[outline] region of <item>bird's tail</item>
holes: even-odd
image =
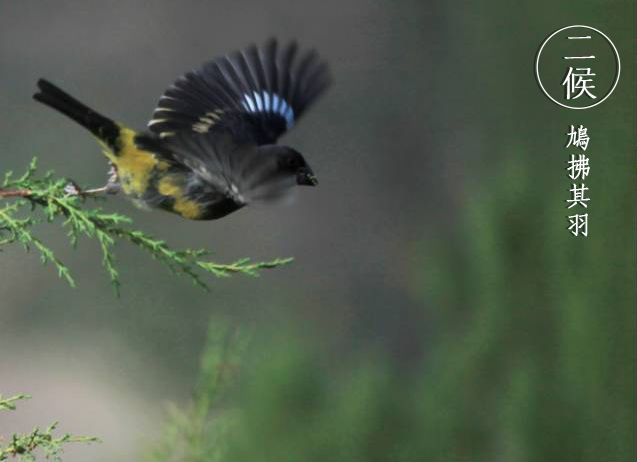
[[[32,96],[36,100],[62,113],[86,128],[94,135],[112,149],[116,149],[116,144],[120,134],[120,126],[112,120],[94,111],[65,92],[47,80],[41,79],[36,83],[40,91]]]

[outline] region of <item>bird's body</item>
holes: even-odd
[[[161,97],[147,132],[136,132],[97,113],[46,80],[38,81],[39,92],[34,95],[35,99],[65,114],[92,132],[99,140],[107,157],[117,173],[117,180],[123,192],[141,206],[168,210],[188,219],[203,220],[220,218],[252,202],[282,197],[295,185],[315,185],[316,181],[312,171],[301,154],[289,147],[276,145],[278,138],[290,128],[304,111],[328,86],[329,78],[326,65],[319,61],[313,50],[295,61],[296,45],[292,43],[280,51],[276,41],[270,40],[262,49],[253,46],[235,54],[208,62],[203,67],[182,76]]]

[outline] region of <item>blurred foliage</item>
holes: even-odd
[[[632,213],[619,214],[596,222],[596,238],[576,239],[567,232],[565,218],[560,227],[552,225],[561,214],[554,198],[564,186],[545,184],[543,194],[536,194],[532,178],[540,174],[541,166],[533,164],[526,153],[511,150],[498,179],[468,205],[466,217],[453,239],[456,254],[429,267],[423,284],[437,301],[436,322],[444,329],[422,386],[420,409],[427,424],[423,449],[429,460],[584,461],[629,461],[634,450],[634,377],[633,354],[634,330],[632,253],[621,248],[633,238]],[[629,212],[634,205],[628,193],[634,172],[616,169],[615,182],[607,187],[607,194],[597,194],[595,211],[618,206]],[[604,238],[605,230],[614,234],[613,241]],[[619,199],[621,204],[609,203]]]
[[[84,207],[84,196],[74,185],[71,193],[68,186],[73,184],[66,179],[55,179],[52,172],[48,172],[41,178],[36,177],[36,159],[34,158],[26,171],[21,177],[14,178],[11,172],[6,173],[0,188],[0,199],[15,199],[12,203],[0,208],[0,250],[5,244],[20,243],[27,250],[33,247],[39,251],[43,263],[52,262],[58,270],[59,276],[65,279],[71,286],[76,285],[67,266],[55,256],[52,250],[33,234],[31,228],[38,222],[31,214],[36,207],[42,207],[47,222],[51,223],[57,218],[63,218],[62,226],[68,230],[68,235],[73,248],[77,245],[78,240],[81,236],[98,240],[102,254],[102,263],[108,274],[115,289],[119,291],[120,281],[112,249],[117,239],[127,241],[147,252],[155,259],[167,266],[173,273],[189,276],[196,285],[207,288],[197,270],[204,271],[218,277],[223,277],[238,273],[256,276],[259,270],[273,268],[290,263],[292,259],[277,259],[267,262],[253,262],[245,258],[229,264],[221,264],[201,259],[211,253],[202,249],[174,250],[162,240],[157,239],[139,230],[131,230],[125,226],[131,224],[131,219],[120,214],[108,214],[98,208],[92,209]]]
[[[533,180],[544,168],[521,149],[511,149],[486,188],[477,185],[454,232],[426,238],[416,250],[427,263],[419,270],[421,297],[429,301],[436,334],[426,360],[416,365],[397,364],[383,353],[366,353],[363,358],[327,358],[325,350],[298,331],[282,331],[273,342],[259,342],[241,362],[240,388],[233,404],[240,410],[216,409],[218,387],[202,387],[192,408],[206,411],[181,413],[171,421],[172,428],[179,428],[181,452],[156,451],[150,461],[345,461],[481,461],[622,462],[631,460],[634,450],[634,321],[633,262],[634,254],[623,247],[634,238],[631,213],[612,215],[595,222],[595,237],[577,239],[569,235],[562,205],[554,200],[565,190],[562,177],[544,184],[543,194],[537,194]],[[612,167],[615,181],[606,186],[606,194],[596,194],[596,211],[614,207],[629,211],[634,206],[629,192],[635,172]],[[218,371],[224,342],[210,342],[203,358],[204,377],[210,377],[210,370]],[[220,338],[214,322],[211,339]],[[607,149],[621,149],[623,140]],[[612,239],[603,238],[605,231],[612,232]],[[190,440],[182,435],[197,435]]]
[[[183,461],[214,462],[222,460],[227,450],[229,431],[236,421],[237,413],[233,408],[225,408],[223,402],[229,388],[236,381],[242,356],[250,340],[248,332],[214,316],[210,324],[207,344],[201,362],[201,376],[192,403],[184,410],[172,405],[168,411],[169,417],[160,442],[150,453],[149,459],[156,462]]]
[[[25,462],[34,462],[37,458],[37,454],[42,454],[46,459],[58,462],[62,460],[61,455],[66,444],[73,443],[89,443],[100,441],[96,437],[75,436],[67,433],[57,437],[53,434],[58,425],[57,421],[43,430],[36,427],[31,433],[14,433],[8,440],[6,444],[3,439],[3,435],[0,435],[0,461],[5,461],[16,457]],[[31,398],[27,395],[19,395],[5,398],[0,394],[0,411],[5,410],[16,410],[16,402]]]

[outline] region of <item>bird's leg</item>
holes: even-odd
[[[108,176],[107,183],[102,187],[83,190],[76,184],[73,182],[69,182],[65,188],[65,192],[70,195],[79,196],[84,196],[95,195],[104,193],[109,194],[117,194],[121,188],[116,167],[110,162],[110,168],[108,172]]]
[[[83,194],[87,195],[91,195],[104,193],[109,194],[116,194],[120,191],[121,187],[119,181],[118,173],[116,167],[111,162],[110,165],[107,182],[103,187],[90,189],[83,192]]]

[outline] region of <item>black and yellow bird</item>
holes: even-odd
[[[252,46],[227,56],[217,58],[180,77],[161,97],[145,132],[136,132],[92,110],[46,80],[38,80],[39,91],[34,98],[66,115],[87,129],[98,138],[114,171],[107,185],[99,190],[116,191],[120,189],[141,206],[171,211],[189,219],[204,220],[220,218],[253,202],[283,197],[294,185],[317,185],[317,180],[302,154],[292,148],[276,144],[279,137],[292,128],[307,109],[330,85],[329,69],[313,49],[299,55],[295,41],[280,48],[276,40],[272,39],[260,47]]]

